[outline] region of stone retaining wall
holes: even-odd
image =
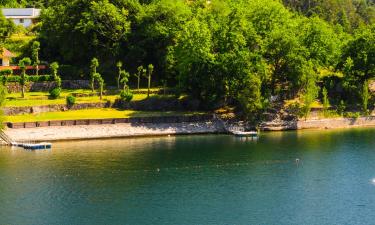
[[[59,111],[76,110],[88,109],[97,108],[106,108],[111,107],[111,103],[100,102],[102,103],[84,103],[74,104],[72,107],[68,108],[67,105],[63,104],[50,105],[38,106],[16,107],[4,107],[3,110],[5,115],[10,116],[17,115],[34,113],[53,112]]]
[[[297,129],[328,129],[343,128],[358,127],[375,126],[375,116],[369,116],[369,117],[347,118],[336,118],[330,119],[312,120],[308,120],[306,121],[302,120],[298,121],[297,125]]]
[[[26,86],[26,91],[29,92],[35,92],[40,91],[47,92],[55,87],[56,87],[56,83],[53,81],[48,81],[44,82],[28,82]],[[88,80],[63,80],[62,83],[62,88],[67,89],[89,89],[91,88],[90,83]],[[21,92],[22,87],[19,83],[11,82],[10,82],[6,84],[9,93],[14,93]]]
[[[276,131],[291,130],[314,129],[332,129],[345,128],[364,127],[368,127],[375,126],[375,116],[367,116],[369,117],[347,118],[342,118],[320,119],[316,119],[292,121],[284,121],[277,123],[267,123],[260,126],[260,129],[264,131]]]
[[[108,124],[129,123],[134,124],[141,123],[146,124],[151,123],[155,124],[166,123],[176,123],[191,122],[195,122],[208,121],[213,119],[213,115],[206,114],[206,115],[179,116],[154,117],[148,117],[126,118],[100,119],[75,120],[63,120],[35,122],[15,123],[6,123],[6,126],[13,129],[26,128],[47,127],[52,126],[62,126],[95,125]]]

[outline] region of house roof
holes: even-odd
[[[3,8],[2,11],[3,15],[7,18],[36,18],[40,16],[41,10],[42,9],[32,8]]]
[[[3,48],[3,50],[0,54],[0,58],[5,58],[3,57],[12,58],[16,56],[11,52],[5,48]]]

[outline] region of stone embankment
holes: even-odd
[[[90,139],[115,138],[128,137],[172,135],[185,134],[204,134],[224,132],[222,124],[214,121],[207,121],[205,122],[199,122],[165,123],[133,123],[113,124],[91,125],[63,126],[42,127],[36,128],[12,129],[6,129],[5,133],[13,140],[20,142],[30,142],[53,141],[73,140]]]
[[[264,131],[276,131],[291,130],[314,129],[330,129],[347,128],[366,127],[370,127],[375,126],[375,116],[367,116],[369,117],[347,118],[340,118],[318,119],[299,120],[293,121],[284,121],[264,123],[259,128]]]

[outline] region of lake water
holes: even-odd
[[[375,224],[375,129],[357,129],[353,130],[288,132],[262,134],[259,140],[245,142],[231,136],[222,135],[165,137],[55,143],[52,151],[38,151],[34,152],[4,147],[0,149],[0,224],[159,224],[163,225],[188,224],[220,225],[243,224]]]

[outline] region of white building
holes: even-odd
[[[29,27],[34,24],[39,17],[40,15],[41,9],[31,8],[4,8],[3,7],[2,12],[5,17],[5,18],[10,19],[17,25],[21,25],[25,27],[25,28]]]

